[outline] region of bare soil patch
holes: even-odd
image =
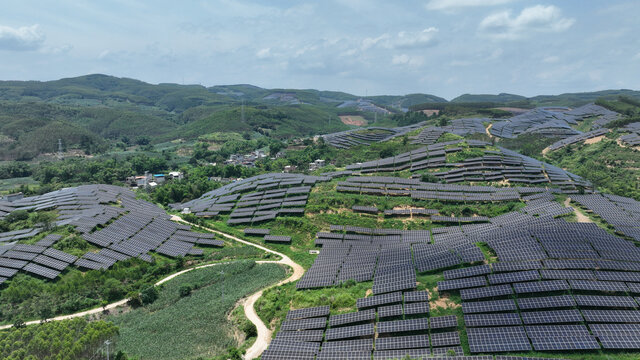
[[[600,136],[588,139],[583,142],[587,145],[597,143],[601,141],[605,138],[605,135],[601,135],[603,136]]]
[[[433,115],[438,115],[440,111],[439,109],[424,109],[426,110],[422,110],[422,114],[423,113],[429,117]]]
[[[367,124],[367,121],[361,116],[352,116],[348,115],[350,116],[339,116],[341,121],[345,124],[348,125],[363,126]]]

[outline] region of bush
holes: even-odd
[[[151,285],[141,291],[140,296],[142,303],[146,305],[152,303],[157,299],[159,294],[158,291],[155,286]]]
[[[180,297],[185,297],[190,295],[192,290],[192,286],[189,284],[182,284],[179,289],[179,293]]]

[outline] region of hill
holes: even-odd
[[[488,102],[504,104],[511,102],[527,100],[527,98],[523,96],[519,95],[505,93],[501,93],[497,95],[485,94],[464,94],[457,97],[451,100],[451,102],[473,103],[474,102]]]

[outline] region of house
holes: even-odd
[[[323,167],[325,166],[325,160],[318,159],[313,162],[309,163],[309,171],[313,171]]]
[[[297,170],[298,167],[294,165],[286,165],[284,168],[283,172],[285,173],[289,173]]]
[[[153,177],[153,181],[157,183],[157,184],[161,184],[165,182],[165,175],[163,174],[154,174]]]
[[[180,180],[184,177],[182,172],[178,171],[173,171],[168,173],[171,179],[175,179]]]

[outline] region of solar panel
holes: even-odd
[[[450,346],[455,345],[460,345],[460,337],[458,331],[451,331],[453,332],[435,333],[431,334],[431,345],[434,347]]]
[[[569,284],[564,280],[550,280],[548,281],[542,281],[522,283],[517,283],[513,284],[514,289],[517,294],[530,293],[549,292],[562,291],[569,290]]]
[[[638,305],[631,296],[608,296],[586,295],[575,295],[575,299],[579,307],[592,307],[615,308],[637,308]]]
[[[281,326],[281,330],[299,330],[318,329],[325,328],[327,319],[326,317],[317,317],[319,318],[314,318],[294,320],[285,320]]]
[[[422,360],[423,359],[431,358],[431,352],[429,348],[418,348],[414,349],[390,350],[377,351],[379,350],[374,351],[373,358],[375,360],[391,360],[402,359],[408,357],[412,359]]]
[[[569,310],[538,311],[526,312],[521,312],[522,319],[525,324],[554,324],[565,323],[582,322],[583,320],[579,310],[571,309]]]
[[[276,338],[285,339],[293,341],[321,342],[324,336],[324,330],[306,330],[304,331],[280,331],[276,334]]]
[[[440,281],[437,283],[439,292],[451,290],[455,290],[467,288],[473,288],[477,287],[486,286],[487,284],[486,278],[483,276],[478,276],[476,277],[472,277],[452,280]]]
[[[537,270],[530,270],[526,271],[523,271],[506,273],[492,274],[488,276],[489,281],[492,285],[499,284],[512,283],[519,282],[532,281],[540,279],[540,276]]]
[[[390,333],[395,333],[415,331],[428,330],[429,329],[428,318],[420,318],[418,319],[400,320],[390,321],[378,322],[377,326],[377,330],[379,334]]]
[[[379,337],[375,342],[375,349],[379,351],[380,350],[408,349],[413,348],[424,348],[429,346],[429,335],[425,334],[423,335],[397,336],[395,337]]]
[[[386,294],[378,295],[362,298],[356,300],[356,305],[359,309],[379,306],[380,305],[398,303],[402,302],[402,292],[395,292]]]
[[[488,353],[505,352],[528,351],[532,349],[528,338],[522,326],[510,326],[508,327],[484,328],[468,328],[467,333],[469,348],[471,353]]]
[[[431,317],[429,321],[430,329],[436,329],[453,328],[458,326],[457,319],[456,315],[447,315],[445,316]],[[453,345],[458,345],[456,344],[450,344]]]
[[[347,324],[353,324],[361,322],[370,321],[374,321],[376,316],[376,311],[373,309],[368,309],[355,312],[335,315],[331,315],[329,318],[329,324],[331,327],[335,327]]]
[[[518,325],[522,324],[522,320],[520,319],[520,315],[516,313],[493,313],[489,314],[464,314],[464,320],[466,327],[478,327],[499,326]]]
[[[286,316],[286,320],[300,319],[309,318],[320,317],[324,317],[329,316],[330,308],[327,304],[327,306],[323,306],[290,310],[288,312]]]
[[[404,292],[404,301],[405,303],[416,302],[420,302],[429,301],[429,293],[426,291],[410,291],[408,292]]]
[[[569,295],[561,295],[559,296],[538,297],[524,298],[518,298],[518,304],[519,308],[525,310],[533,309],[554,308],[574,307],[576,304],[573,297]]]
[[[582,314],[585,320],[589,323],[640,323],[640,311],[636,310],[582,310]]]
[[[532,344],[535,351],[549,351],[572,350],[593,350],[600,349],[600,346],[594,337],[590,335],[577,336],[574,335],[570,336],[558,336],[539,338],[532,338]]]
[[[328,341],[342,339],[356,338],[374,336],[374,324],[372,323],[370,324],[357,325],[334,328],[328,329],[325,334],[325,339]]]
[[[481,313],[501,312],[506,311],[513,311],[517,310],[515,302],[513,299],[506,299],[502,300],[477,301],[471,302],[466,301],[462,302],[462,310],[464,314]]]
[[[491,271],[491,267],[486,264],[474,266],[458,269],[448,270],[443,271],[443,277],[447,280],[462,278],[489,274]]]
[[[607,335],[602,336],[598,336],[603,349],[640,349],[640,335],[613,335],[615,336]]]
[[[372,338],[368,338],[366,339],[345,340],[331,341],[325,342],[321,344],[321,351],[329,350],[338,351],[345,351],[349,350],[354,351],[372,351],[374,342]]]
[[[403,312],[403,309],[401,304],[395,304],[397,305],[392,305],[382,306],[378,307],[378,318],[382,319],[383,318],[402,316]]]
[[[467,300],[484,298],[504,296],[513,294],[513,291],[510,285],[494,285],[480,288],[464,289],[460,290],[460,295],[463,300]]]
[[[425,301],[426,302],[421,302],[409,303],[404,305],[404,311],[405,315],[409,316],[410,315],[425,315],[429,313],[429,303]]]

